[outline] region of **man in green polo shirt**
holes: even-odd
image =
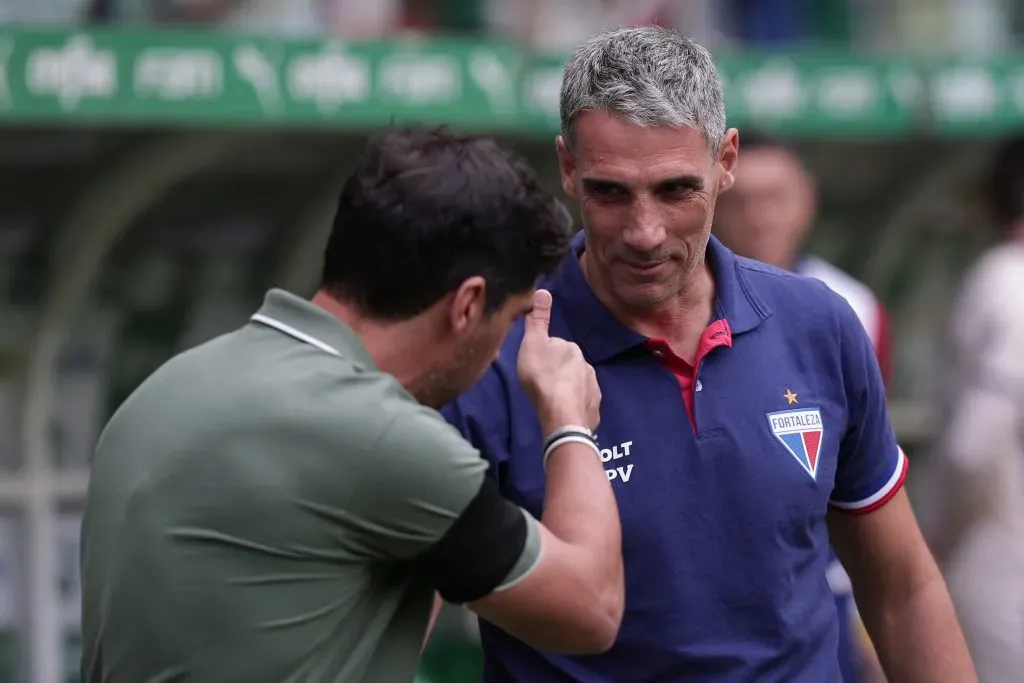
[[[82,680],[86,683],[334,683],[412,682],[436,592],[450,602],[462,604],[539,648],[568,652],[600,652],[613,642],[622,616],[623,588],[619,526],[615,501],[593,440],[601,397],[593,372],[575,345],[547,336],[550,294],[532,291],[539,276],[551,270],[567,248],[570,230],[564,209],[541,188],[525,163],[487,139],[438,130],[390,133],[373,140],[343,189],[324,261],[322,288],[310,302],[274,289],[246,326],[173,358],[143,383],[113,415],[97,446],[82,532],[83,630]],[[529,315],[518,371],[550,439],[536,454],[548,471],[547,506],[540,522],[499,496],[479,455],[435,411],[481,377],[516,318]]]

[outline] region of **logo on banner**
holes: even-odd
[[[812,478],[816,479],[823,432],[820,408],[805,408],[768,413],[767,417],[771,431],[777,440]]]
[[[269,56],[253,44],[247,44],[236,47],[233,54],[233,63],[239,75],[251,87],[264,111],[270,113],[278,113],[282,107],[282,94],[277,71]]]

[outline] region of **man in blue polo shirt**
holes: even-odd
[[[486,683],[655,682],[838,683],[837,616],[826,576],[830,537],[851,576],[857,598],[891,683],[969,683],[977,680],[940,575],[920,535],[902,486],[908,466],[889,425],[884,388],[871,344],[850,305],[820,282],[735,256],[709,235],[716,198],[731,186],[738,157],[738,133],[726,127],[720,79],[708,51],[671,30],[639,27],[602,34],[580,47],[566,65],[561,94],[562,134],[556,143],[564,190],[581,201],[584,230],[557,271],[543,284],[555,297],[550,333],[577,343],[595,369],[602,389],[601,458],[617,495],[622,525],[628,605],[618,640],[606,654],[584,658],[553,655],[530,648],[490,624],[481,623]],[[483,452],[504,495],[539,516],[545,489],[544,469],[533,455],[544,439],[529,403],[516,383],[515,360],[523,330],[515,329],[482,382],[446,409],[446,416]]]

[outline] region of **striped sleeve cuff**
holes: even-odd
[[[872,494],[856,501],[848,502],[833,500],[829,501],[831,506],[849,514],[865,514],[873,511],[883,506],[897,494],[904,484],[909,467],[909,462],[902,448],[898,447],[898,451],[895,469],[888,479]]]

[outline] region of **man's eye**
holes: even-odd
[[[666,183],[661,189],[663,194],[670,196],[682,196],[687,195],[693,191],[693,186],[682,183]]]
[[[591,193],[597,196],[604,197],[617,197],[623,195],[622,188],[615,185],[609,184],[596,184],[591,187]]]

